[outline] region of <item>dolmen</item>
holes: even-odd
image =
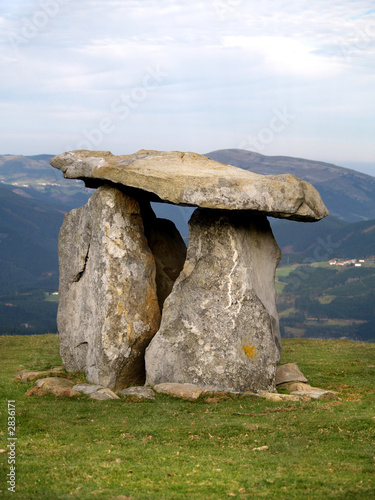
[[[67,214],[59,235],[59,263],[60,271],[58,323],[62,361],[67,371],[84,371],[89,382],[116,390],[135,385],[169,383],[189,383],[214,391],[275,391],[275,373],[281,350],[279,324],[275,298],[275,271],[281,257],[281,252],[273,236],[267,216],[305,222],[316,222],[329,214],[319,194],[312,185],[292,175],[260,175],[191,153],[142,150],[130,155],[115,156],[109,152],[79,150],[61,154],[51,159],[51,166],[61,170],[66,178],[82,179],[88,187],[97,188],[86,205]],[[173,223],[156,217],[149,202],[160,202],[197,207],[191,218],[188,249]]]

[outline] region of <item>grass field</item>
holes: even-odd
[[[375,498],[374,457],[374,414],[375,344],[335,340],[292,339],[283,341],[283,363],[296,361],[313,386],[339,391],[341,400],[274,403],[236,397],[221,397],[210,403],[205,397],[193,403],[158,394],[155,401],[94,401],[83,395],[69,399],[46,396],[24,396],[31,384],[23,384],[12,381],[19,368],[41,369],[60,364],[57,335],[23,337],[0,336],[1,368],[0,448],[6,449],[8,436],[7,421],[7,400],[14,400],[16,408],[16,493],[7,492],[8,455],[0,452],[0,495],[5,498],[36,499],[220,499],[231,498],[322,499],[326,498],[341,499]]]
[[[278,279],[281,277],[286,277],[298,267],[298,266],[299,265],[295,264],[294,265],[278,267],[276,270],[276,275],[275,286],[276,292],[277,294],[281,294],[286,286],[286,282],[283,282]]]
[[[54,302],[58,303],[59,299],[59,296],[52,293],[45,292],[45,301]]]

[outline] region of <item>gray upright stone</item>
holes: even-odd
[[[160,325],[160,310],[157,298],[155,279],[155,262],[144,233],[139,203],[113,186],[102,186],[93,195],[85,206],[72,211],[65,216],[59,239],[60,286],[59,291],[58,328],[60,336],[60,350],[64,365],[68,371],[84,370],[89,382],[118,390],[130,385],[144,383],[144,350]]]
[[[156,280],[157,292],[160,308],[162,309],[165,300],[171,292],[174,284],[184,265],[186,258],[186,245],[175,225],[172,221],[156,217],[154,213],[149,211],[142,211],[147,241],[155,259],[156,267]]]
[[[229,391],[274,390],[276,365],[280,357],[280,337],[275,299],[274,276],[281,253],[273,237],[271,229],[265,216],[203,209],[196,209],[190,222],[190,235],[186,261],[184,267],[164,305],[161,327],[146,350],[146,383],[152,385],[169,382],[180,383],[192,383],[208,389]]]

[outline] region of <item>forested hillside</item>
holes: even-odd
[[[345,265],[316,264],[281,267],[277,274],[278,306],[281,330],[283,337],[338,338],[344,337],[356,340],[375,341],[375,258],[367,260],[358,267],[353,264]]]

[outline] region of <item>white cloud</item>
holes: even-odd
[[[232,35],[224,37],[223,41],[224,47],[242,49],[252,54],[258,54],[264,62],[265,67],[270,73],[313,78],[318,78],[324,75],[337,73],[340,69],[338,65],[327,57],[320,56],[314,52],[314,48],[298,40],[279,36],[262,36],[250,37]]]
[[[103,135],[102,148],[131,153],[136,147],[149,144],[156,149],[187,149],[201,151],[238,146],[248,135],[257,134],[269,121],[274,109],[285,106],[296,115],[295,121],[266,148],[272,155],[277,147],[285,154],[304,156],[301,150],[312,151],[314,144],[321,159],[343,150],[350,160],[371,155],[374,132],[370,103],[374,102],[375,15],[372,1],[327,0],[265,0],[228,1],[224,17],[220,15],[215,0],[146,0],[108,1],[84,0],[59,2],[58,12],[34,30],[25,22],[34,23],[44,1],[20,1],[6,0],[2,3],[0,51],[0,60],[6,69],[0,82],[0,105],[6,105],[7,114],[1,116],[2,135],[0,152],[7,152],[8,144],[13,144],[19,130],[19,152],[62,151],[67,144],[79,141],[84,131],[95,129],[103,118],[109,117],[115,124],[113,133]],[[141,96],[143,79],[151,67],[164,73],[155,89],[134,105],[127,119],[120,119],[120,113],[113,112],[113,103],[128,96]],[[33,135],[29,142],[27,133],[28,126]],[[13,42],[18,37],[24,38],[23,43]]]

